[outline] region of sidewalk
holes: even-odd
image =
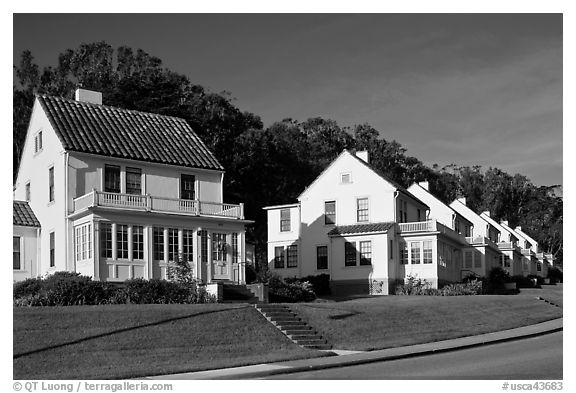
[[[316,358],[222,369],[197,372],[175,374],[142,378],[143,379],[166,380],[226,379],[247,379],[263,377],[273,375],[355,365],[424,355],[433,353],[507,341],[555,332],[563,330],[563,318],[528,326],[480,335],[416,345],[365,352],[343,351],[341,353],[349,353],[337,356]]]

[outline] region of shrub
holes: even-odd
[[[563,273],[559,268],[555,267],[551,267],[548,271],[548,277],[550,280],[550,284],[555,284],[559,282],[563,282]]]
[[[470,280],[472,281],[461,283],[449,284],[440,289],[439,294],[443,296],[463,296],[478,295],[482,293],[483,283],[481,280]]]
[[[253,265],[249,264],[245,264],[245,276],[246,282],[247,284],[251,284],[257,282],[257,274],[256,270]]]
[[[269,302],[295,302],[310,301],[314,300],[316,296],[310,283],[306,281],[302,282],[292,279],[283,280],[281,277],[273,273],[269,273],[268,283],[269,291]]]
[[[183,254],[179,254],[175,261],[170,261],[167,268],[167,276],[168,280],[180,283],[186,285],[191,285],[197,283],[193,275],[193,270],[189,263],[187,259]]]
[[[89,276],[83,276],[78,273],[64,272],[57,272],[41,280],[41,288],[37,294],[41,305],[48,306],[92,305],[106,303],[109,294],[107,286],[103,283],[98,281],[93,281]]]
[[[127,302],[138,304],[158,304],[181,303],[190,303],[191,292],[187,285],[175,282],[159,279],[152,279],[148,280],[139,278],[125,281],[125,286],[124,291],[126,292]]]
[[[493,294],[506,293],[505,284],[512,281],[511,280],[508,272],[501,267],[498,266],[491,269],[486,280],[486,284],[484,293]]]
[[[319,275],[314,275],[308,276],[301,278],[286,278],[284,281],[287,283],[298,283],[302,284],[306,282],[310,283],[312,287],[312,291],[317,295],[331,295],[330,286],[330,276],[327,274],[321,274]]]
[[[23,281],[15,283],[13,287],[13,299],[22,298],[29,296],[37,295],[42,287],[42,280],[39,278],[29,278]]]
[[[404,283],[396,286],[395,291],[395,295],[426,295],[430,294],[435,291],[431,287],[431,283],[424,279],[419,278],[415,276],[409,275],[404,281]]]

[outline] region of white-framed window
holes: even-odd
[[[399,219],[401,223],[405,223],[408,222],[407,219],[407,202],[402,200],[400,200],[400,215]]]
[[[316,247],[317,253],[317,270],[323,270],[328,269],[328,249],[326,245],[321,245],[323,246],[318,246]]]
[[[161,227],[153,227],[153,260],[164,261],[164,229]]]
[[[403,265],[409,264],[408,263],[408,252],[407,245],[405,241],[400,241],[399,244],[400,264]]]
[[[510,266],[510,257],[507,255],[501,255],[500,264],[502,267],[506,267],[509,268]]]
[[[280,212],[280,231],[283,232],[287,232],[291,231],[291,216],[290,209],[281,209]]]
[[[35,148],[34,152],[37,153],[43,150],[43,135],[42,131],[38,131],[40,132],[37,132],[34,138],[35,142]]]
[[[142,170],[139,168],[130,167],[126,167],[126,194],[141,195],[142,193]]]
[[[331,225],[336,223],[336,202],[334,201],[327,201],[324,203],[324,207],[325,213],[324,212],[325,223],[327,225]]]
[[[232,233],[231,237],[232,249],[232,262],[234,263],[238,263],[239,259],[239,252],[238,237],[238,233]]]
[[[19,236],[13,236],[13,270],[21,270],[23,269],[22,258],[22,248],[21,237]]]
[[[136,225],[132,227],[132,260],[144,260],[144,227]]]
[[[55,267],[55,232],[51,231],[49,235],[49,266],[51,267]]]
[[[345,266],[356,266],[357,264],[357,254],[356,243],[354,242],[345,242],[345,248],[344,252],[345,256]]]
[[[423,242],[423,263],[426,264],[431,264],[433,261],[433,256],[432,241],[430,240],[426,240],[424,241]]]
[[[226,233],[212,233],[212,257],[214,261],[224,261],[227,259],[226,238]]]
[[[371,265],[372,257],[372,246],[371,241],[361,241],[359,242],[360,252],[360,265]]]
[[[106,164],[104,168],[104,191],[106,192],[117,193],[121,193],[121,170],[120,166],[116,165],[112,165]]]
[[[349,173],[342,173],[341,176],[341,182],[342,184],[346,184],[351,183],[351,174]]]
[[[28,182],[25,185],[25,200],[28,202],[32,201],[31,200],[31,184],[32,183]]]
[[[182,246],[183,254],[183,259],[184,257],[187,262],[192,262],[193,260],[193,245],[194,231],[189,229],[183,229],[183,248]]]
[[[418,242],[412,242],[410,243],[411,251],[411,264],[420,264],[421,262],[421,242],[417,241]]]
[[[369,220],[369,205],[368,198],[357,198],[357,222],[368,222]]]
[[[101,257],[106,258],[113,258],[113,250],[112,231],[112,227],[110,223],[100,223],[99,229],[100,231],[100,251]]]
[[[55,198],[54,191],[55,191],[54,180],[54,166],[50,166],[48,170],[48,174],[49,194],[49,202],[53,202]]]
[[[287,268],[294,268],[298,266],[298,246],[296,245],[291,245],[287,247]]]
[[[128,235],[128,225],[122,224],[116,224],[116,236],[117,252],[116,259],[128,259],[129,257],[128,244],[129,240]]]
[[[284,268],[284,247],[280,246],[276,246],[275,248],[274,246],[274,268],[277,269]]]
[[[76,261],[83,261],[92,258],[92,227],[91,223],[86,223],[75,227],[75,241]]]
[[[178,256],[178,229],[176,228],[168,228],[168,260],[171,261],[176,261]]]

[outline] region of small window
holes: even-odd
[[[117,254],[116,259],[128,259],[129,254],[128,253],[128,226],[126,225],[116,224],[116,234]]]
[[[142,195],[142,170],[138,168],[134,168],[126,167],[126,194]]]
[[[75,241],[76,261],[82,261],[86,260],[91,259],[92,255],[92,240],[91,223],[80,225],[75,227]]]
[[[25,186],[25,199],[28,203],[31,199],[31,184],[29,181]]]
[[[406,243],[403,241],[402,240],[399,244],[400,262],[401,266],[402,265],[408,264],[408,252]]]
[[[537,271],[540,271],[538,272],[542,271],[542,265],[539,263],[535,264],[537,265]]]
[[[54,268],[55,264],[55,232],[50,232],[49,237],[49,266]]]
[[[358,198],[357,201],[357,222],[365,222],[369,221],[369,215],[368,198]]]
[[[473,260],[473,256],[472,251],[465,251],[464,254],[464,267],[467,268],[471,268],[472,266]]]
[[[334,201],[327,201],[329,202],[325,202],[325,224],[329,225],[334,224],[335,224],[336,220],[336,202]]]
[[[420,264],[421,262],[421,243],[419,242],[411,242],[411,264]]]
[[[187,174],[181,174],[180,185],[180,198],[186,200],[195,200],[195,176]]]
[[[346,174],[341,174],[341,183],[342,183],[346,184],[351,182],[351,178],[350,173],[344,173]]]
[[[319,270],[323,270],[328,268],[328,259],[327,246],[317,246],[317,269]]]
[[[54,167],[50,167],[49,170],[49,202],[53,202],[55,197],[54,194]]]
[[[153,259],[159,261],[164,261],[164,229],[160,227],[153,227]]]
[[[275,247],[274,250],[274,268],[277,269],[284,268],[284,247]]]
[[[426,264],[430,264],[433,262],[433,258],[432,241],[428,240],[423,242],[423,263]]]
[[[372,256],[371,241],[361,241],[359,245],[360,245],[360,265],[371,265]]]
[[[104,192],[119,193],[121,192],[120,183],[120,167],[113,165],[105,165],[105,171]]]
[[[477,268],[481,268],[482,266],[482,254],[480,251],[476,250],[474,250],[474,267]]]
[[[171,261],[176,261],[178,256],[178,229],[176,228],[168,228],[168,260]]]
[[[112,227],[110,223],[100,223],[100,245],[101,249],[100,253],[102,258],[112,258],[112,247],[113,249],[112,240]]]
[[[356,266],[357,262],[357,252],[355,242],[345,242],[345,266]]]
[[[20,270],[22,269],[21,256],[21,238],[18,236],[13,236],[13,269],[16,270]]]
[[[291,245],[287,247],[287,268],[293,268],[297,267],[298,263],[298,246],[296,245]]]
[[[132,226],[132,235],[133,251],[132,260],[144,260],[144,230],[143,226]]]
[[[193,230],[188,229],[184,229],[183,232],[183,257],[188,263],[193,262],[193,240],[194,234]]]
[[[287,232],[291,231],[291,218],[290,209],[281,209],[280,214],[280,228],[281,232]]]
[[[37,153],[41,151],[43,147],[42,131],[39,131],[35,136],[35,153]]]

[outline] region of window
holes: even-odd
[[[390,239],[389,242],[389,259],[392,260],[393,260],[393,253],[394,243],[392,239]]]
[[[280,228],[281,232],[287,232],[291,231],[291,226],[290,209],[281,209],[280,214]]]
[[[25,186],[25,200],[29,202],[31,199],[31,185],[29,181]]]
[[[501,255],[500,264],[501,266],[510,268],[510,260],[509,256],[505,255]]]
[[[198,232],[200,239],[200,254],[201,260],[204,264],[208,262],[208,235],[206,230],[203,230]]]
[[[231,235],[232,249],[232,263],[238,263],[239,259],[239,255],[238,238],[238,233],[234,233]]]
[[[132,260],[144,260],[144,230],[143,226],[132,226]]]
[[[126,167],[126,194],[142,195],[142,169],[136,168]]]
[[[287,268],[292,268],[297,267],[298,263],[298,246],[296,245],[291,245],[287,247]]]
[[[465,251],[464,254],[464,267],[467,268],[471,268],[472,266],[473,256],[472,251]]]
[[[153,227],[153,260],[164,261],[164,232],[163,228],[159,227]]]
[[[193,260],[193,240],[194,234],[193,230],[185,229],[183,231],[183,258],[188,262],[192,262]]]
[[[368,198],[358,198],[357,201],[357,221],[360,222],[367,222],[369,219],[369,215]]]
[[[49,170],[49,202],[53,202],[54,200],[54,167],[50,167]]]
[[[420,242],[411,242],[411,264],[420,264],[421,260],[421,251]]]
[[[455,232],[459,233],[460,234],[462,233],[460,227],[460,223],[456,218],[455,223]]]
[[[108,258],[112,258],[113,249],[112,248],[112,228],[110,223],[100,223],[100,229],[101,257]]]
[[[13,269],[16,270],[20,270],[22,269],[21,258],[21,238],[18,236],[13,236]]]
[[[91,223],[80,225],[75,227],[75,241],[76,261],[81,261],[91,259],[92,255],[92,242]]]
[[[465,236],[467,237],[471,237],[472,235],[471,226],[467,225],[465,227]]]
[[[349,173],[343,173],[345,174],[341,174],[341,183],[350,183],[351,181],[351,177]]]
[[[423,263],[426,264],[430,264],[433,262],[433,258],[432,241],[428,240],[427,241],[423,241]]]
[[[195,200],[195,175],[181,174],[180,189],[180,198],[187,200]]]
[[[542,265],[539,263],[536,264],[537,268],[537,271],[540,271],[538,272],[542,271]]]
[[[482,254],[480,251],[476,250],[474,252],[474,267],[477,268],[481,268],[482,266]]]
[[[213,257],[212,259],[216,261],[225,261],[227,257],[226,248],[226,234],[222,233],[213,233],[212,246]]]
[[[55,232],[50,232],[49,237],[49,266],[54,268],[55,264]]]
[[[372,254],[371,245],[371,241],[361,241],[359,247],[360,245],[360,265],[371,265]]]
[[[319,270],[323,270],[328,268],[328,259],[327,246],[317,246],[317,269]]]
[[[274,267],[275,269],[284,268],[284,247],[275,247],[274,250]]]
[[[407,222],[407,202],[405,201],[400,200],[400,216],[399,218],[401,223],[403,223]]]
[[[357,254],[355,242],[345,242],[345,266],[356,266],[357,258]]]
[[[329,225],[331,224],[335,224],[336,220],[336,202],[334,201],[327,201],[329,202],[325,202],[325,224]]]
[[[401,266],[402,265],[408,264],[408,252],[406,243],[403,241],[402,240],[399,244],[400,262]]]
[[[421,209],[417,209],[417,221],[422,221],[421,216]]]
[[[117,193],[121,193],[120,180],[120,167],[113,165],[105,165],[105,170],[104,191],[106,192]]]
[[[129,254],[128,251],[128,225],[116,224],[116,234],[117,254],[116,259],[128,259]]]
[[[39,131],[35,136],[35,153],[37,153],[42,150],[43,146],[42,133],[42,131]]]
[[[168,228],[168,260],[171,261],[175,261],[178,256],[178,229],[174,228]]]

